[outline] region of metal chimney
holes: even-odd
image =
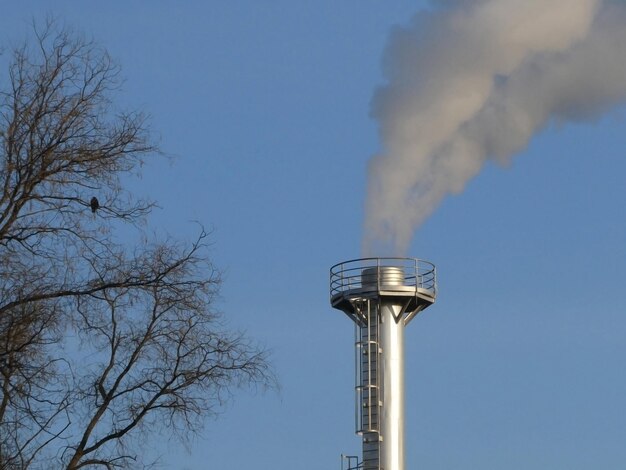
[[[355,322],[356,352],[356,432],[362,436],[362,460],[356,468],[367,470],[405,470],[404,451],[404,327],[422,310],[434,303],[436,296],[436,274],[434,265],[426,261],[410,258],[365,258],[343,262],[332,267],[330,271],[330,294],[332,306],[344,312]]]

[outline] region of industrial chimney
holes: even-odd
[[[436,296],[436,274],[434,265],[426,261],[410,258],[365,258],[343,262],[332,267],[330,271],[330,299],[333,307],[344,312],[355,322],[356,352],[356,432],[362,436],[362,460],[356,468],[364,470],[405,470],[404,459],[404,327],[422,310],[434,303]]]

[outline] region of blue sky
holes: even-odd
[[[163,468],[198,470],[202,469],[261,468],[338,469],[340,453],[359,453],[360,445],[353,433],[353,328],[346,316],[331,309],[328,300],[328,269],[335,263],[360,256],[367,161],[378,149],[377,125],[369,116],[370,96],[382,80],[381,56],[391,26],[407,23],[427,2],[324,1],[141,2],[25,1],[4,4],[0,22],[0,42],[16,41],[27,33],[30,20],[50,13],[92,36],[120,62],[126,80],[118,100],[119,107],[145,109],[164,152],[174,158],[148,160],[142,178],[128,180],[135,192],[156,198],[162,208],[151,217],[150,228],[190,240],[197,232],[196,220],[213,229],[213,257],[226,276],[219,305],[234,328],[243,329],[270,349],[282,385],[279,393],[236,392],[232,405],[186,449],[175,442],[154,443],[152,453],[163,452]],[[626,461],[626,374],[623,363],[626,351],[626,256],[625,119],[621,108],[590,123],[550,125],[504,168],[490,163],[461,195],[447,198],[415,235],[408,254],[435,262],[438,268],[440,294],[436,304],[412,322],[407,333],[407,468],[448,469],[620,469]]]

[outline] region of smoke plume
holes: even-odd
[[[626,3],[622,0],[440,0],[433,10],[416,15],[408,26],[395,29],[391,34],[384,57],[385,84],[376,90],[372,102],[372,115],[380,124],[381,152],[370,160],[363,254],[405,254],[416,229],[432,212],[446,195],[459,193],[489,158],[504,163],[525,147],[533,135],[551,122],[581,121],[594,118],[626,99]]]

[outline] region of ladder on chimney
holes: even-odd
[[[368,299],[362,299],[357,307],[361,323],[356,325],[356,433],[362,436],[363,444],[363,460],[358,468],[365,470],[380,470],[380,435],[379,418],[382,406],[382,396],[380,386],[379,365],[382,352],[379,341],[379,319],[378,308]]]

